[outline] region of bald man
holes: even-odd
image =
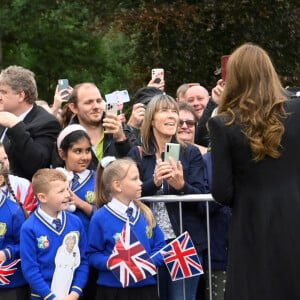
[[[195,110],[198,117],[200,119],[206,107],[209,100],[209,94],[207,90],[202,86],[198,85],[200,86],[192,86],[186,91],[185,98],[187,103],[194,107]]]

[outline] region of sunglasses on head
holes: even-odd
[[[179,120],[179,125],[181,126],[185,123],[187,127],[192,127],[196,125],[196,121],[194,120],[184,120],[186,121],[182,120]]]

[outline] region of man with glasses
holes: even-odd
[[[207,148],[199,145],[195,144],[195,139],[196,127],[198,123],[198,117],[193,107],[187,103],[185,102],[180,102],[178,103],[179,111],[179,124],[177,132],[178,137],[182,140],[187,143],[192,144],[199,148],[201,154],[205,154],[207,152]]]

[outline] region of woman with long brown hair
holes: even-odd
[[[234,51],[228,62],[226,83],[217,116],[209,120],[209,127],[211,139],[213,172],[212,193],[216,201],[232,207],[232,216],[229,234],[229,258],[225,299],[238,300],[299,299],[300,295],[299,277],[300,273],[300,261],[298,257],[300,252],[299,230],[300,226],[300,141],[299,137],[300,127],[300,101],[288,100],[268,54],[261,47],[251,44],[244,44]]]

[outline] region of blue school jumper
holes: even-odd
[[[91,216],[87,216],[83,211],[77,208],[74,213],[76,215],[80,218],[87,232],[91,217],[96,210],[96,198],[95,193],[96,175],[95,171],[90,170],[89,174],[88,175],[80,185],[75,189],[73,191],[79,198],[87,202],[92,205],[93,208]]]
[[[96,212],[92,218],[89,229],[88,240],[88,257],[90,265],[100,271],[97,280],[97,284],[112,287],[123,288],[120,282],[107,267],[107,262],[112,252],[116,242],[115,237],[116,239],[117,234],[122,232],[124,226],[127,219],[117,213],[108,206],[106,204]],[[147,252],[150,256],[160,250],[165,246],[164,236],[158,225],[151,231],[149,231],[147,221],[144,215],[138,207],[136,216],[129,222],[132,230]],[[128,287],[131,288],[135,288],[143,286],[156,285],[156,280],[154,276],[151,276]],[[157,254],[152,260],[157,267],[162,265],[163,261],[161,254]]]
[[[23,286],[27,284],[22,272],[21,268],[20,255],[20,230],[22,225],[25,220],[25,216],[23,211],[19,204],[7,197],[3,192],[0,196],[1,197],[0,204],[0,250],[4,251],[6,258],[5,262],[0,262],[0,299],[1,297],[1,289],[11,288],[15,288]]]
[[[36,210],[24,224],[21,229],[21,252],[22,266],[24,274],[31,287],[32,295],[32,299],[44,299],[50,300],[55,298],[54,293],[50,290],[53,275],[55,268],[55,258],[58,248],[63,244],[64,236],[71,232],[78,234],[79,240],[78,246],[80,251],[81,261],[80,266],[75,270],[73,280],[70,291],[74,291],[81,295],[88,278],[88,264],[86,254],[87,239],[85,230],[81,221],[78,217],[68,212],[62,212],[62,226],[60,230],[57,230],[42,217]]]

